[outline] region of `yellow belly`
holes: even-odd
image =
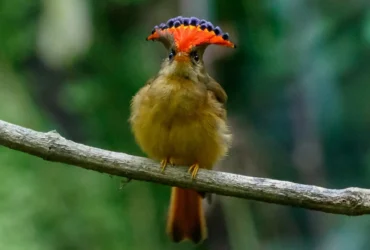
[[[158,160],[170,158],[173,163],[177,165],[191,165],[197,162],[201,168],[210,168],[222,157],[226,154],[229,142],[229,135],[225,121],[217,115],[217,110],[205,100],[205,104],[196,109],[185,109],[189,106],[180,107],[177,102],[172,101],[182,97],[171,96],[172,99],[165,100],[160,97],[155,101],[155,94],[148,98],[140,96],[133,102],[131,122],[133,132],[138,143],[144,152],[151,158]]]

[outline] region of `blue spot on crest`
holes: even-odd
[[[176,28],[180,26],[181,25],[180,21],[176,20],[174,23],[174,27]]]
[[[197,26],[199,23],[199,19],[195,17],[191,17],[190,20],[190,24],[194,26]]]
[[[181,16],[179,16],[175,19],[178,21],[182,24],[183,22],[183,17]]]
[[[208,31],[212,31],[214,27],[213,27],[212,23],[208,22],[205,24],[207,25],[207,29]]]
[[[167,23],[168,27],[171,27],[169,28],[173,27],[174,23],[174,19],[172,18],[168,20]]]
[[[186,27],[187,26],[190,24],[190,18],[183,18],[183,23]]]
[[[220,35],[222,32],[221,28],[218,26],[214,28],[213,31],[214,31],[216,35]]]

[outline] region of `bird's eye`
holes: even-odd
[[[170,50],[172,51],[170,52],[168,58],[169,56],[169,60],[172,60],[176,53],[174,50]]]
[[[196,51],[192,51],[194,52],[190,52],[192,53],[190,54],[194,61],[197,62],[199,61],[199,56],[197,52]]]

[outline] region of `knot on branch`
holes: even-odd
[[[364,213],[363,209],[362,209],[364,205],[365,196],[363,193],[362,189],[356,188],[348,188],[343,190],[343,198],[340,199],[341,203],[346,204],[347,207],[348,205],[349,211],[349,215],[359,215]]]
[[[46,155],[42,158],[49,161],[51,156],[52,157],[54,153],[54,149],[57,148],[56,142],[60,139],[63,138],[56,130],[53,130],[46,133],[45,134],[47,142],[48,147]]]

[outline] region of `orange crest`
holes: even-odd
[[[147,37],[147,40],[153,40],[153,41],[168,37],[170,34],[175,43],[178,51],[189,52],[190,49],[195,46],[215,44],[218,45],[234,48],[236,47],[234,43],[230,42],[228,33],[223,33],[219,26],[215,27],[209,22],[205,20],[201,20],[195,17],[188,18],[179,16],[179,17],[169,19],[166,24],[164,23],[154,27],[151,35]]]

